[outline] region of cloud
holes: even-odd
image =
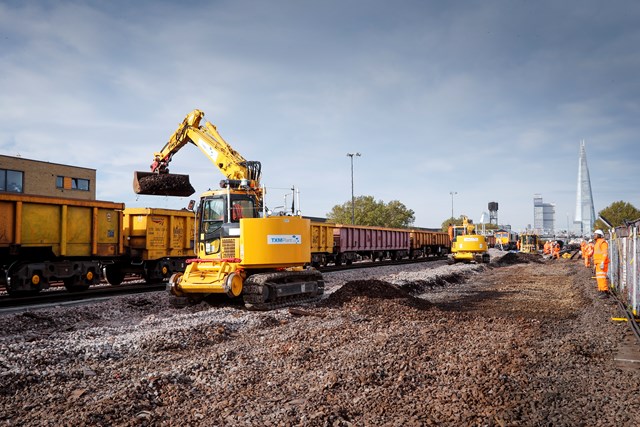
[[[318,217],[350,198],[350,170],[346,152],[358,151],[364,154],[354,163],[355,192],[387,201],[397,199],[416,211],[416,225],[436,226],[451,214],[449,190],[460,192],[454,199],[454,210],[478,217],[489,201],[500,201],[500,216],[519,229],[533,222],[532,195],[541,192],[545,200],[557,203],[558,222],[566,210],[573,216],[579,142],[585,138],[598,211],[610,200],[628,200],[640,207],[636,194],[639,83],[637,78],[640,5],[630,1],[603,6],[602,2],[468,2],[463,4],[411,1],[391,5],[387,2],[191,2],[188,7],[171,1],[107,2],[42,1],[0,4],[0,56],[4,65],[0,83],[0,153],[97,168],[99,197],[123,202],[172,205],[173,201],[139,198],[130,192],[132,171],[148,168],[153,152],[159,150],[189,111],[201,108],[231,145],[249,159],[264,162],[264,183],[283,188],[299,186],[305,208]],[[198,192],[216,185],[222,175],[191,145],[177,154],[171,168],[191,175]]]

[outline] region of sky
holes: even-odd
[[[231,146],[248,160],[261,160],[268,207],[281,206],[293,185],[299,190],[303,215],[324,217],[334,206],[351,201],[351,163],[347,153],[362,153],[353,159],[353,183],[355,196],[367,195],[387,203],[396,199],[415,212],[415,226],[437,227],[454,213],[479,221],[489,202],[499,202],[498,221],[520,231],[533,223],[533,195],[556,205],[556,229],[566,229],[575,214],[580,141],[585,141],[596,213],[619,199],[640,208],[640,119],[640,2],[634,1],[380,0],[158,1],[0,0],[0,154],[97,169],[97,199],[123,202],[129,207],[183,208],[191,199],[135,195],[132,189],[133,171],[148,171],[154,152],[159,151],[188,113],[199,108]],[[191,143],[173,157],[171,172],[189,174],[197,194],[217,186],[224,175]]]

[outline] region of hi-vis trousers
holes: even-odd
[[[600,266],[601,263],[595,263],[596,281],[597,281],[598,291],[604,292],[608,291],[608,281],[607,277],[608,265],[606,262],[604,265],[604,269],[601,269]]]

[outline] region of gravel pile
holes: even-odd
[[[0,422],[9,425],[126,425],[314,426],[509,425],[637,425],[640,421],[640,373],[617,368],[614,362],[617,348],[627,335],[628,325],[609,322],[617,308],[610,302],[597,299],[592,274],[577,261],[548,261],[512,254],[496,253],[490,266],[433,263],[326,274],[327,296],[316,305],[258,313],[245,311],[241,304],[221,303],[174,309],[165,293],[125,297],[90,305],[25,312],[0,317]]]

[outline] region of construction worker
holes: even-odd
[[[558,241],[554,241],[552,248],[553,256],[554,259],[559,259],[560,257],[560,245]]]
[[[543,254],[545,255],[549,255],[551,252],[551,242],[549,241],[545,241],[543,249]]]
[[[602,230],[595,230],[594,235],[596,240],[594,246],[593,260],[595,265],[596,279],[599,293],[601,298],[605,298],[608,294],[609,289],[608,288],[607,275],[609,263],[608,248],[608,244],[604,237]]]
[[[587,244],[586,240],[582,239],[580,243],[580,251],[582,259],[585,259],[585,252]]]
[[[592,239],[589,239],[588,243],[585,246],[585,248],[583,256],[584,260],[584,264],[587,268],[591,267],[593,254],[594,252],[594,243]]]

